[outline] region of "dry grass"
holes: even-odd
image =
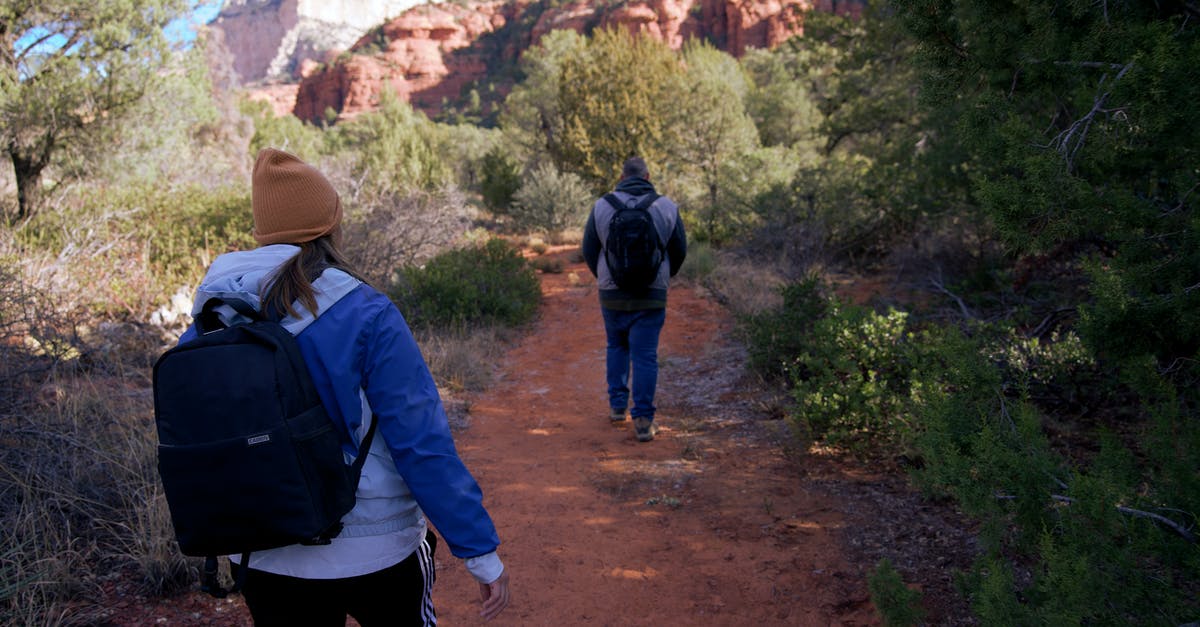
[[[0,269],[0,525],[0,625],[90,624],[103,603],[104,584],[115,576],[133,577],[149,592],[166,592],[192,581],[191,564],[178,553],[156,471],[152,400],[149,391],[149,365],[162,343],[162,333],[144,324],[87,324],[61,290],[77,289],[91,265],[71,263],[73,255],[61,260],[9,254]]]
[[[484,327],[446,331],[417,331],[415,335],[427,363],[443,393],[454,395],[464,392],[475,392],[485,389],[493,382],[495,373],[507,347],[511,342],[515,332],[500,328]]]
[[[7,550],[0,566],[0,624],[87,623],[92,612],[102,605],[103,584],[116,574],[135,577],[147,592],[165,593],[192,582],[192,567],[176,547],[155,467],[155,444],[151,399],[136,377],[90,374],[63,362],[44,381],[29,380],[19,412],[3,415],[3,440],[0,444],[0,494],[4,504],[0,532]]]
[[[751,314],[779,307],[782,303],[780,288],[786,284],[786,277],[780,272],[755,260],[723,252],[717,254],[717,260],[703,280],[703,284],[715,294],[720,302],[736,314]]]

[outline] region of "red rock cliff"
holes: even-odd
[[[617,26],[658,38],[677,49],[689,38],[706,38],[732,54],[740,56],[749,47],[770,48],[803,31],[803,15],[814,8],[814,0],[639,0],[618,6],[601,7],[587,0],[579,0],[542,12],[526,35],[511,27],[536,6],[525,0],[470,0],[465,4],[445,2],[414,7],[365,36],[333,62],[304,70],[293,113],[304,120],[322,120],[330,109],[342,120],[373,108],[386,84],[402,98],[430,114],[439,110],[444,102],[458,100],[465,85],[487,78],[489,57],[498,56],[511,60],[552,30],[571,29],[584,33],[595,27]],[[862,1],[815,0],[817,10],[856,14]],[[487,35],[504,43],[482,41]]]

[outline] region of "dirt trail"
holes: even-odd
[[[916,550],[897,564],[929,576],[916,586],[937,600],[951,597],[950,562],[939,558],[939,572],[923,568],[925,551],[964,544],[952,529],[962,526],[938,510],[920,505],[901,483],[806,455],[800,464],[784,455],[784,423],[764,416],[760,390],[746,388],[743,350],[732,340],[729,314],[694,287],[672,286],[659,354],[658,421],[662,430],[652,443],[636,443],[630,421],[615,427],[608,422],[604,378],[604,335],[594,282],[583,263],[567,263],[563,273],[542,275],[543,303],[538,321],[501,363],[498,383],[471,400],[465,428],[454,433],[460,454],[481,485],[503,541],[499,552],[512,572],[514,602],[493,625],[874,625],[880,622],[869,600],[864,575],[879,557],[907,544]],[[105,613],[115,626],[251,624],[240,595],[217,601],[195,590],[174,599],[147,599],[119,590]],[[478,587],[444,545],[438,549],[435,599],[440,625],[478,625]]]
[[[608,422],[604,383],[604,334],[593,280],[583,264],[572,264],[561,274],[543,274],[544,303],[536,326],[506,358],[501,381],[471,403],[469,428],[455,435],[461,455],[481,484],[502,538],[501,556],[511,568],[515,600],[496,625],[813,625],[878,623],[862,580],[846,562],[837,537],[844,520],[828,494],[806,491],[795,467],[753,422],[754,401],[738,390],[744,356],[731,340],[728,314],[690,287],[672,287],[660,348],[659,435],[652,443],[636,443],[630,422],[615,427]],[[458,560],[439,550],[435,600],[443,625],[477,624],[477,590]]]

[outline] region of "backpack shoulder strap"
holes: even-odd
[[[660,195],[654,192],[649,192],[634,208],[638,210],[647,210],[656,201],[660,198]]]
[[[621,209],[628,208],[625,204],[616,197],[615,194],[610,192],[605,194],[603,198],[612,208],[615,211],[620,211]]]
[[[252,320],[261,320],[265,319],[261,313],[248,303],[240,299],[215,297],[205,302],[201,312],[196,316],[197,330],[203,333],[219,329],[223,326],[216,308],[222,305],[227,305],[240,314]]]

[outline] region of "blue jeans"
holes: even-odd
[[[610,406],[614,411],[622,411],[627,407],[630,396],[630,366],[632,362],[632,394],[633,404],[629,414],[634,418],[654,419],[655,407],[653,403],[657,380],[657,350],[660,332],[665,322],[666,308],[634,311],[620,311],[601,307],[607,337],[606,374]]]

